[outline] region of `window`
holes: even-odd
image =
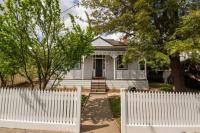
[[[123,58],[122,54],[121,56],[120,54],[117,59],[117,69],[120,70],[124,70],[128,69],[128,65],[127,64],[123,64],[122,60]]]
[[[73,69],[76,70],[80,70],[81,68],[81,62],[77,62],[79,63],[76,63]]]

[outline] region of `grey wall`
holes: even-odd
[[[93,65],[93,57],[91,56],[89,56],[85,58],[84,63],[84,79],[92,79]],[[105,55],[106,75],[106,79],[114,79],[114,73],[113,70],[114,72],[113,64],[114,66],[113,62],[113,58],[112,57],[107,55],[106,57]],[[82,79],[82,72],[81,72],[83,68],[83,64],[82,63],[81,70],[71,70],[65,77],[65,79]],[[133,62],[128,64],[128,70],[138,70],[140,69],[137,61],[133,61]],[[117,69],[117,60],[116,58],[115,67],[116,65],[116,71]]]
[[[93,64],[93,60],[92,56],[89,56],[85,58],[84,65],[84,79],[91,79],[92,78]]]

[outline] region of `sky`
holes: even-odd
[[[87,9],[82,6],[73,6],[78,4],[77,3],[81,2],[81,0],[80,0],[60,0],[60,5],[62,14],[61,16],[67,26],[70,26],[70,19],[68,14],[70,13],[71,14],[75,16],[81,17],[84,20],[88,20],[85,18],[87,18],[85,14],[85,10],[89,15],[91,12],[91,10]],[[121,35],[119,32],[118,34],[114,34],[110,35],[102,34],[101,36],[104,38],[106,38],[118,40],[120,39]],[[83,21],[79,20],[77,20],[78,21],[76,22],[80,24],[82,28],[86,28],[87,27],[87,23]],[[67,10],[65,9],[69,9],[65,12],[64,13],[63,11]],[[2,1],[4,0],[0,0],[0,4]]]
[[[67,26],[70,25],[70,19],[68,14],[70,13],[71,14],[75,16],[81,17],[84,20],[86,20],[85,10],[86,11],[89,13],[88,10],[81,6],[77,5],[80,1],[81,0],[60,0],[61,12],[64,12],[61,15],[62,19],[64,19],[65,23]],[[79,20],[77,20],[79,24],[80,24],[82,28],[86,28],[87,24],[86,22]]]
[[[91,12],[91,10],[87,9],[82,6],[77,6],[73,7],[73,5],[78,5],[76,4],[82,1],[80,0],[60,0],[61,4],[60,2],[61,7],[61,11],[66,11],[64,10],[69,9],[68,11],[63,13],[62,16],[64,18],[65,22],[65,24],[69,24],[70,22],[69,16],[67,14],[69,13],[82,18],[83,20],[87,20],[85,13],[85,10],[89,15]],[[115,34],[111,34],[111,35],[104,34],[100,35],[104,38],[111,39],[120,40],[121,36],[121,34],[119,33]],[[85,28],[87,27],[87,23],[86,23],[82,21],[78,20],[78,23],[82,26],[80,27]],[[74,8],[71,8],[72,7]]]

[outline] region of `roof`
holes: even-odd
[[[115,46],[126,46],[126,44],[120,41],[117,41],[113,39],[103,39],[112,45]]]
[[[126,46],[128,45],[120,41],[117,41],[113,39],[105,39],[101,37],[98,37],[93,40],[94,41],[98,39],[101,39],[113,46]]]

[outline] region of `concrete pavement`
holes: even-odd
[[[119,133],[119,130],[113,118],[112,119],[112,114],[110,108],[107,94],[91,94],[89,99],[82,113],[82,121],[81,132],[84,133]]]

